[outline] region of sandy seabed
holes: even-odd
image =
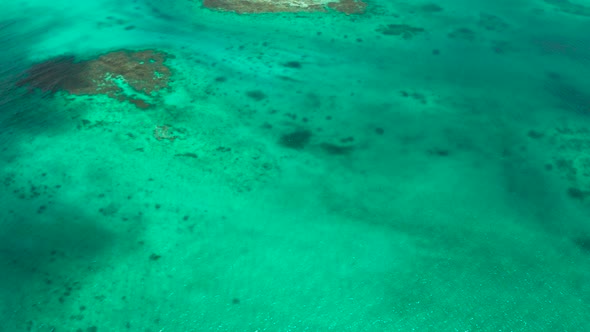
[[[583,2],[529,1],[507,5],[496,1],[443,3],[383,1],[262,2],[246,1],[59,1],[5,1],[0,4],[0,155],[0,332],[105,331],[590,331],[590,149],[590,42],[582,25],[589,12]]]

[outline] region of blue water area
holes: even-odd
[[[13,0],[0,4],[0,332],[208,331],[535,331],[590,331],[590,10],[588,1],[518,0],[428,2],[415,0],[197,0],[71,1]]]

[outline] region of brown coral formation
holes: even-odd
[[[329,9],[348,14],[361,14],[365,12],[367,4],[360,0],[338,0],[334,1],[326,0],[203,0],[203,6],[207,8],[222,11],[228,11],[243,14],[269,13],[286,12],[325,12]]]
[[[75,95],[90,95],[103,94],[121,101],[128,101],[140,108],[147,108],[151,106],[143,99],[153,97],[157,92],[167,87],[172,72],[164,63],[169,56],[164,53],[151,50],[143,51],[120,51],[104,54],[95,59],[77,62],[73,56],[57,57],[32,66],[23,78],[16,83],[17,86],[28,86],[30,90],[38,89],[47,93],[54,93],[58,91],[63,91]]]
[[[342,0],[334,2],[330,2],[326,5],[333,10],[344,13],[348,15],[357,14],[364,14],[366,11],[367,5],[365,2],[358,0]]]
[[[281,0],[272,1],[266,0],[203,0],[203,5],[204,7],[221,11],[229,11],[241,14],[264,13],[289,12],[316,12],[327,11],[322,4],[312,0],[289,1]]]

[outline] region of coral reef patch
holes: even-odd
[[[356,0],[341,0],[339,1],[330,2],[326,5],[331,9],[348,15],[355,14],[364,14],[366,11],[367,5],[365,2]]]
[[[29,91],[38,90],[50,94],[63,91],[72,95],[95,95],[102,94],[118,100],[130,102],[139,108],[150,108],[149,100],[168,86],[171,74],[170,68],[163,63],[171,56],[162,52],[151,50],[133,51],[123,50],[103,54],[94,59],[81,61],[76,61],[74,56],[62,56],[50,59],[32,66],[25,72],[21,79],[16,82],[17,87],[27,86]]]
[[[356,14],[363,14],[366,10],[367,4],[360,0],[337,0],[333,1],[317,0],[203,0],[203,7],[220,11],[234,12],[240,14],[247,14],[287,12],[327,12],[330,10],[347,14],[347,15]]]

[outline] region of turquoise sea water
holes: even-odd
[[[443,2],[368,0],[366,13],[352,16],[337,12],[240,14],[204,8],[201,1],[30,0],[0,2],[0,332],[216,331],[590,331],[590,23],[590,3],[584,0],[449,1]],[[143,87],[162,81],[167,85],[150,95],[130,84],[132,74]],[[114,53],[121,57],[110,67],[96,67]],[[147,51],[151,55],[138,61],[125,56]],[[112,90],[88,84],[102,78]],[[160,63],[154,54],[164,54]]]

